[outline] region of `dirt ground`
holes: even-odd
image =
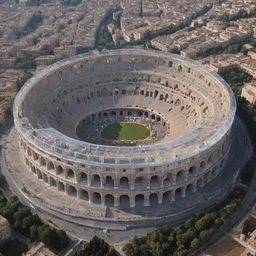
[[[243,252],[246,249],[229,236],[226,236],[225,238],[209,249],[204,253],[204,255],[219,256],[240,256]]]

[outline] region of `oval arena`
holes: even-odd
[[[190,213],[196,208],[200,209],[208,207],[225,195],[232,185],[232,181],[224,171],[229,157],[232,139],[231,131],[236,109],[236,103],[232,91],[218,75],[208,70],[197,62],[174,55],[147,50],[133,49],[125,49],[80,55],[59,62],[48,67],[29,80],[16,97],[14,108],[14,117],[15,125],[20,141],[19,151],[22,155],[25,173],[46,195],[40,195],[27,184],[26,188],[35,196],[30,198],[32,202],[40,202],[54,214],[61,216],[71,201],[77,206],[75,214],[73,204],[62,219],[69,219],[68,215],[78,217],[80,222],[87,225],[91,219],[97,223],[109,223],[132,227],[152,225],[158,225],[169,218],[175,221]],[[143,139],[132,140],[127,139],[107,139],[102,136],[103,129],[114,123],[128,123],[141,125],[150,131]]]

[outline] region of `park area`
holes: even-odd
[[[146,127],[143,125],[135,123],[120,122],[114,123],[113,123],[109,125],[102,129],[101,136],[103,139],[112,140],[120,140],[127,141],[142,140],[147,138],[150,134],[150,130]]]

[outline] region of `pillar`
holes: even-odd
[[[144,206],[147,206],[145,207],[150,206],[150,203],[149,198],[150,194],[145,194],[144,197]]]
[[[120,205],[120,196],[118,195],[114,195],[114,207],[119,207]]]
[[[114,189],[118,189],[119,185],[119,178],[114,178]]]
[[[171,201],[175,201],[175,191],[171,190],[173,191],[170,191],[170,195]]]
[[[159,192],[158,195],[158,204],[162,204],[163,200],[163,192]]]
[[[130,207],[133,207],[131,208],[135,207],[135,196],[133,195],[131,195],[129,199],[130,203]]]
[[[181,195],[183,199],[186,195],[186,188],[183,187],[181,193],[182,191],[182,195]]]

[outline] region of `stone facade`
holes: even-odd
[[[230,142],[230,132],[236,109],[235,99],[230,89],[218,75],[207,70],[198,63],[178,56],[151,51],[129,49],[81,55],[57,63],[49,67],[27,82],[16,98],[14,108],[15,125],[20,137],[20,143],[26,164],[36,177],[52,187],[56,187],[56,193],[61,193],[89,203],[124,209],[132,208],[141,212],[145,208],[169,203],[195,193],[217,177],[223,168],[228,157]],[[158,131],[164,127],[166,132],[149,143],[131,146],[105,145],[79,138],[78,128],[81,123],[85,126],[89,122],[98,129],[97,122],[112,122],[121,117],[128,121],[147,122]]]

